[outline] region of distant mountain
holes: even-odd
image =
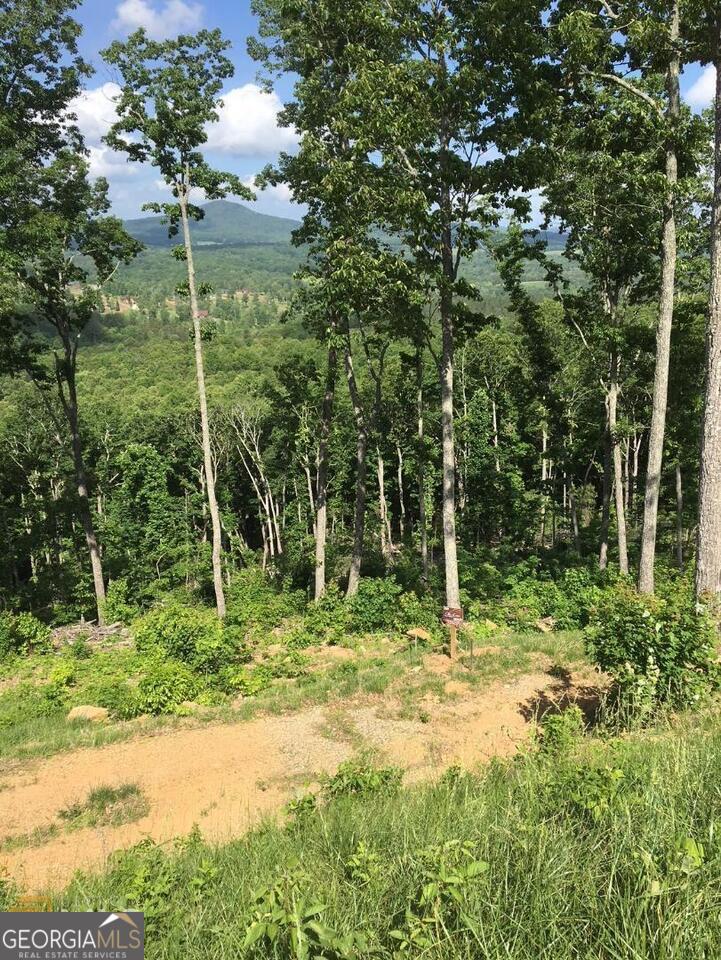
[[[298,221],[259,213],[245,205],[225,200],[216,200],[203,205],[205,217],[191,226],[195,246],[208,247],[268,244],[288,244],[293,230],[300,225]],[[183,238],[168,239],[167,226],[162,223],[162,217],[148,217],[125,221],[125,227],[131,235],[149,247],[167,247],[177,245]]]

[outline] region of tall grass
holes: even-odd
[[[121,856],[105,875],[78,877],[56,904],[66,910],[144,908],[148,919],[147,955],[151,958],[325,957],[512,958],[516,960],[629,960],[710,960],[721,956],[721,735],[715,716],[674,729],[649,732],[610,741],[585,740],[559,756],[536,751],[507,762],[495,762],[478,776],[456,772],[435,785],[407,790],[379,789],[322,803],[284,825],[269,823],[240,841],[213,848],[196,836],[165,849],[146,845]],[[273,901],[277,907],[275,938],[260,936],[254,945],[245,947],[247,932]],[[314,922],[332,933],[334,947],[312,948]],[[295,946],[288,929],[296,920],[309,939]],[[277,884],[275,898],[257,892]],[[343,935],[363,934],[354,947]],[[307,907],[315,919],[301,919]]]

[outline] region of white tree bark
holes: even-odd
[[[712,223],[711,280],[706,346],[706,377],[705,402],[702,435],[699,494],[699,512],[695,590],[698,598],[717,594],[721,586],[721,16],[717,22],[714,192]]]
[[[661,285],[656,346],[656,360],[652,412],[650,428],[638,587],[641,593],[650,594],[654,592],[654,571],[659,495],[662,468],[668,391],[671,337],[674,311],[675,281],[677,258],[677,246],[674,193],[678,179],[678,160],[674,143],[670,140],[666,152],[666,170],[667,192],[664,210],[661,263]],[[681,109],[680,86],[680,58],[677,52],[670,61],[667,76],[668,107],[667,116],[669,124],[674,124],[680,115]],[[670,40],[677,51],[680,32],[680,0],[674,0]]]
[[[206,492],[212,527],[212,565],[217,614],[220,619],[224,619],[226,609],[225,602],[221,561],[222,535],[219,512],[215,489],[215,479],[211,448],[210,431],[205,380],[202,341],[188,213],[187,178],[186,185],[181,189],[179,198],[186,259],[191,312],[193,326],[195,359],[201,421],[201,431],[206,483]]]

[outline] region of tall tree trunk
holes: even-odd
[[[618,551],[619,557],[619,569],[622,574],[627,575],[629,570],[628,563],[626,525],[625,518],[622,455],[617,435],[617,420],[619,359],[615,345],[612,349],[610,383],[607,400],[608,408],[608,426],[612,448],[613,474],[614,480]]]
[[[636,500],[636,492],[639,474],[640,456],[640,452],[644,437],[644,431],[638,433],[634,427],[633,454],[633,460],[629,484],[629,494],[628,498],[629,506],[629,512],[633,513]]]
[[[683,570],[684,565],[683,544],[683,493],[682,474],[680,462],[677,461],[675,469],[676,509],[676,551],[677,563],[680,570]]]
[[[599,570],[607,570],[608,562],[608,547],[610,520],[610,510],[612,479],[612,453],[611,448],[612,442],[607,420],[606,421],[603,440],[604,463],[602,483],[602,510],[600,534],[599,561]]]
[[[100,549],[94,526],[90,502],[86,468],[84,460],[79,422],[78,405],[76,385],[76,345],[72,342],[70,329],[65,329],[61,331],[64,350],[64,362],[61,369],[60,361],[56,361],[56,376],[61,401],[70,431],[72,452],[78,498],[78,512],[83,529],[90,559],[96,602],[98,624],[103,625],[105,621],[104,609],[106,596]],[[63,381],[67,388],[67,396],[63,388]]]
[[[349,339],[345,348],[345,367],[357,430],[356,469],[356,479],[353,544],[346,596],[351,597],[357,594],[360,580],[364,541],[367,486],[367,463],[368,429],[354,372]]]
[[[578,514],[577,507],[574,481],[571,479],[569,487],[569,501],[574,547],[579,557],[582,552]]]
[[[405,538],[405,525],[406,511],[405,500],[404,477],[404,460],[401,446],[399,442],[396,443],[397,461],[397,476],[399,503],[399,533],[401,544]]]
[[[88,493],[88,483],[78,420],[78,411],[75,393],[75,374],[73,371],[68,386],[70,397],[70,410],[68,418],[73,447],[73,459],[78,490],[78,510],[90,556],[90,563],[93,573],[93,586],[95,590],[95,600],[98,612],[98,623],[101,627],[105,622],[105,581],[103,577],[103,565],[100,556],[100,547],[95,531]]]
[[[541,482],[542,496],[539,540],[541,548],[545,548],[546,523],[547,501],[548,499],[546,490],[548,478],[548,461],[546,455],[547,451],[548,439],[547,429],[544,423],[542,430],[542,447],[541,470]]]
[[[320,437],[318,451],[316,492],[315,505],[316,509],[315,526],[315,583],[314,596],[317,601],[325,594],[326,588],[327,498],[329,445],[335,393],[337,370],[337,348],[334,341],[335,331],[335,323],[331,322],[331,338],[328,349],[326,380],[321,414]]]
[[[418,466],[417,471],[419,507],[420,546],[423,584],[428,584],[429,574],[428,537],[426,511],[425,472],[425,432],[423,374],[423,358],[422,347],[418,346],[416,350],[416,373],[418,429],[417,433],[418,443]]]
[[[702,434],[699,494],[699,514],[695,589],[698,599],[708,594],[716,594],[721,587],[721,15],[717,15],[716,34],[715,164],[712,227],[711,276],[710,298],[706,345],[706,375],[705,402]]]
[[[681,113],[680,84],[680,60],[678,50],[680,30],[680,0],[674,0],[672,15],[670,39],[674,50],[667,72],[667,89],[668,97],[667,120],[672,129],[666,149],[666,168],[667,194],[664,209],[661,264],[661,285],[656,346],[656,361],[652,413],[650,428],[638,587],[641,593],[650,594],[654,592],[654,568],[657,528],[659,494],[662,466],[667,404],[671,338],[674,308],[675,280],[677,257],[677,243],[675,213],[675,191],[678,179],[678,160],[674,140],[676,123]]]
[[[212,565],[217,614],[220,619],[224,619],[226,610],[223,583],[221,556],[222,534],[219,512],[215,489],[215,477],[212,455],[202,345],[202,341],[189,222],[187,193],[181,193],[179,199],[185,250],[191,313],[193,325],[195,359],[201,421],[201,432],[208,506],[211,517],[212,533]]]
[[[462,430],[463,441],[460,447],[460,463],[457,474],[458,480],[458,509],[462,514],[465,510],[468,502],[468,464],[470,457],[468,438],[468,408],[465,367],[466,351],[465,345],[461,350],[460,376],[461,400],[463,413]]]
[[[461,609],[460,596],[456,532],[454,414],[454,332],[452,310],[452,293],[449,285],[453,277],[452,229],[449,219],[443,233],[443,261],[445,280],[440,295],[440,310],[442,330],[441,383],[442,463],[443,470],[442,501],[443,535],[445,566],[446,608]]]
[[[392,531],[389,508],[385,492],[385,464],[379,447],[376,448],[377,460],[377,471],[379,502],[380,533],[382,554],[387,561],[391,559],[393,551]]]
[[[627,520],[627,523],[633,522],[629,520],[630,508],[631,467],[631,446],[630,437],[627,437],[624,443],[622,454],[623,464],[624,498],[624,507]]]
[[[491,400],[492,415],[493,443],[495,454],[495,471],[500,474],[500,462],[498,453],[499,445],[499,431],[498,424],[497,405],[495,399]]]

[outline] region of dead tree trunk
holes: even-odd
[[[608,547],[610,520],[610,509],[612,480],[611,476],[612,462],[610,433],[607,420],[603,437],[603,467],[602,490],[602,510],[600,534],[599,561],[599,570],[606,570],[608,565]]]
[[[399,441],[396,443],[397,461],[397,476],[399,503],[399,533],[400,541],[403,542],[405,538],[405,527],[406,511],[405,500],[404,477],[404,461],[403,452]]]
[[[377,471],[379,502],[379,513],[380,529],[381,551],[387,562],[392,558],[393,550],[392,532],[389,508],[385,492],[385,464],[379,447],[376,448],[377,464]]]

